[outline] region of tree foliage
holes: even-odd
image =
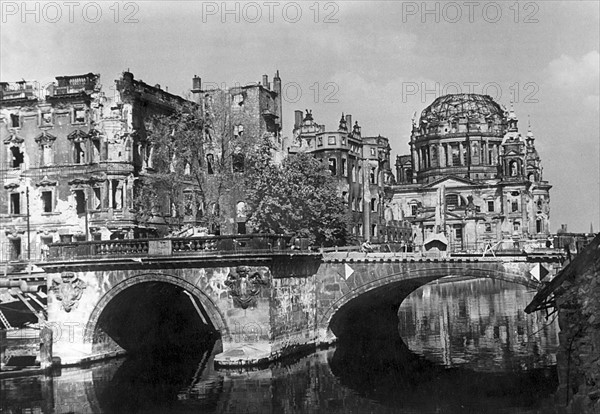
[[[220,207],[224,195],[236,182],[234,171],[234,160],[237,155],[244,154],[254,132],[250,127],[245,127],[244,136],[236,130],[236,125],[253,124],[245,122],[246,115],[241,111],[231,111],[231,96],[225,92],[218,92],[204,98],[200,104],[190,103],[183,106],[169,115],[154,116],[147,128],[148,170],[138,181],[134,203],[140,223],[163,223],[176,230],[185,224],[199,225],[218,230],[223,219],[220,214]]]
[[[289,155],[279,166],[268,162],[270,149],[268,143],[263,143],[262,147],[250,155],[252,168],[246,180],[249,210],[249,224],[256,232],[291,234],[310,239],[313,244],[325,246],[344,245],[350,242],[351,235],[349,231],[350,217],[343,198],[338,195],[337,183],[325,165],[310,154],[302,153]]]

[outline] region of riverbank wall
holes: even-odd
[[[557,405],[565,406],[568,413],[577,414],[600,413],[600,235],[562,271],[567,273],[563,282],[554,292],[557,306],[559,310],[559,324],[561,331],[559,335],[560,347],[557,355],[559,387],[555,395]]]

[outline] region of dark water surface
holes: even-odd
[[[213,369],[214,347],[210,346],[164,360],[154,357],[131,357],[108,361],[85,368],[64,369],[56,376],[6,379],[0,381],[0,412],[79,413],[88,412],[111,413],[178,413],[197,412],[220,413],[347,413],[553,413],[551,393],[556,389],[555,353],[558,343],[558,325],[545,320],[541,315],[525,315],[522,311],[534,294],[519,286],[487,279],[428,285],[413,293],[400,307],[398,321],[391,321],[389,332],[344,338],[334,347],[273,365],[261,370],[217,371]]]

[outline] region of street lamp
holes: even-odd
[[[89,241],[89,233],[88,214],[88,199],[87,194],[88,193],[84,192],[84,204],[85,224],[85,242]]]
[[[26,197],[27,217],[27,258],[29,262],[31,259],[31,252],[30,231],[30,216],[29,195],[29,189],[27,186],[25,192],[21,191],[21,194],[25,193]]]

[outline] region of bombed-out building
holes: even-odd
[[[212,201],[206,206],[200,206],[200,215],[204,214],[202,210],[214,213],[217,209],[222,218],[217,228],[210,229],[213,234],[242,234],[253,231],[246,228],[247,212],[245,186],[242,178],[245,171],[245,155],[263,139],[269,139],[273,145],[272,159],[277,163],[281,162],[285,153],[283,148],[284,144],[281,136],[282,122],[282,105],[281,80],[278,70],[270,83],[268,75],[263,75],[261,82],[235,86],[224,89],[203,88],[201,79],[195,75],[192,82],[192,99],[206,115],[206,126],[203,137],[208,188],[204,189]],[[225,166],[233,175],[219,173],[217,165]],[[223,179],[229,177],[223,186]]]
[[[123,238],[144,237],[149,231],[138,223],[133,208],[135,180],[146,172],[149,152],[146,143],[145,120],[156,114],[169,113],[182,103],[183,99],[133,78],[133,74],[124,72],[111,96],[102,91],[99,75],[91,73],[82,75],[57,77],[55,82],[44,88],[33,82],[2,83],[0,99],[0,138],[4,147],[0,154],[0,173],[3,177],[0,192],[0,212],[2,251],[2,260],[39,259],[46,245],[52,242],[63,242]]]
[[[411,232],[407,221],[395,220],[386,210],[386,190],[394,181],[390,163],[390,147],[388,138],[380,136],[369,137],[362,135],[361,127],[356,120],[352,125],[352,116],[342,114],[337,130],[327,131],[324,125],[318,124],[314,119],[311,111],[307,110],[305,115],[302,111],[295,111],[295,119],[291,152],[302,151],[310,153],[327,164],[332,176],[337,179],[339,195],[346,201],[352,220],[352,233],[360,240],[370,240],[376,242],[398,242],[409,239]]]
[[[38,82],[0,82],[0,138],[3,148],[0,152],[0,262],[42,259],[46,244],[60,242],[155,237],[174,214],[168,197],[163,197],[154,222],[140,222],[134,206],[137,185],[143,178],[157,173],[152,146],[148,140],[154,116],[170,114],[186,105],[204,105],[203,110],[211,111],[209,102],[217,95],[225,95],[228,107],[226,119],[231,121],[224,126],[231,135],[241,136],[248,131],[267,134],[281,143],[281,80],[276,75],[271,89],[266,78],[260,83],[223,91],[203,91],[198,76],[193,79],[191,101],[170,93],[156,85],[152,86],[134,78],[127,70],[115,83],[109,94],[103,90],[98,73],[56,77],[56,81],[42,88]],[[221,199],[223,205],[211,206],[219,212],[223,224],[214,230],[227,234],[245,231],[244,197],[242,191],[231,191],[228,196]],[[210,206],[203,206],[192,210],[182,222],[192,224],[198,223],[202,210]],[[221,156],[216,152],[206,151],[215,161]]]
[[[410,155],[397,156],[396,167],[397,183],[393,187],[390,207],[394,220],[409,220],[412,224],[412,237],[416,245],[423,245],[436,238],[445,242],[452,251],[483,251],[486,247],[520,249],[527,245],[543,245],[550,234],[549,223],[549,191],[551,187],[543,178],[540,156],[535,147],[535,137],[530,125],[526,133],[522,134],[513,108],[503,108],[490,97],[474,94],[454,94],[440,97],[422,111],[420,119],[414,119],[410,141]]]

